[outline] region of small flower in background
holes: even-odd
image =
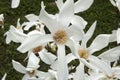
[[[9,31],[8,31],[3,35],[6,36],[6,43],[8,44],[12,41],[18,43],[22,43],[27,36],[27,35],[23,33],[22,25],[20,25],[20,19],[18,19],[17,24],[17,26],[15,28],[12,24],[10,27]]]
[[[12,0],[11,7],[12,8],[17,8],[19,6],[20,0]]]
[[[4,15],[2,14],[0,14],[0,27],[4,28]]]
[[[34,77],[36,77],[34,78],[38,77],[39,71],[37,69],[41,66],[39,65],[40,59],[37,57],[32,53],[31,53],[29,57],[27,67],[26,68],[18,62],[13,60],[12,61],[13,66],[15,70],[21,73],[26,74],[24,75],[22,80],[24,80]]]

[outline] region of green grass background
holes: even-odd
[[[33,13],[37,15],[39,15],[40,9],[41,0],[21,0],[19,7],[15,9],[13,9],[9,6],[11,6],[11,0],[0,0],[0,14],[3,13],[5,18],[5,28],[3,29],[0,28],[0,80],[6,71],[8,73],[7,80],[21,80],[21,79],[23,75],[13,69],[11,62],[12,58],[13,59],[20,62],[24,64],[23,61],[26,55],[27,54],[22,54],[17,51],[16,49],[19,45],[12,42],[10,44],[6,44],[5,41],[5,37],[3,36],[5,32],[9,30],[10,25],[14,25],[15,27],[18,18],[22,19],[21,20],[21,23],[25,21],[26,19],[23,17],[27,14]],[[86,30],[87,30],[92,23],[96,20],[97,20],[97,26],[95,32],[95,33],[89,43],[94,39],[96,35],[100,34],[104,34],[104,33],[108,34],[112,32],[111,31],[116,29],[120,27],[120,14],[117,9],[117,8],[112,6],[112,4],[108,1],[110,0],[94,0],[94,2],[92,6],[86,11],[82,12],[77,15],[79,15],[85,19],[88,23]],[[59,11],[58,10],[54,2],[54,0],[42,0],[44,1],[46,6],[46,10],[50,13],[56,14],[55,13]],[[48,68],[44,65],[41,65],[42,70]],[[110,46],[111,48],[111,45]]]

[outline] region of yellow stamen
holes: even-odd
[[[78,53],[81,58],[87,59],[89,55],[87,50],[78,50]]]
[[[33,53],[37,53],[43,49],[43,46],[39,46],[33,49]]]
[[[54,34],[53,38],[56,42],[60,44],[64,44],[68,41],[68,37],[67,33],[63,30],[59,30]]]

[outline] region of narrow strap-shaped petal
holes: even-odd
[[[105,62],[94,56],[90,56],[89,60],[92,65],[93,65],[105,73],[106,75],[111,76],[113,75],[113,72],[111,67],[109,66],[111,65],[109,65]]]
[[[69,63],[73,60],[77,58],[78,57],[76,57],[71,53],[67,55],[66,54],[66,59],[67,63]]]
[[[11,24],[9,32],[11,33],[11,36],[13,36],[13,41],[16,40],[21,43],[27,38],[27,35],[19,31],[13,26]]]
[[[110,1],[113,6],[117,6],[114,0],[110,0]]]
[[[71,22],[72,24],[73,25],[79,29],[84,29],[86,27],[87,23],[82,17],[75,15],[74,15]]]
[[[58,24],[60,24],[60,26],[67,27],[69,26],[67,25],[69,25],[74,14],[74,4],[73,0],[66,0],[66,1],[62,7],[58,15],[59,15],[58,20]]]
[[[88,49],[89,49],[90,53],[90,54],[94,54],[93,53],[102,49],[108,46],[109,42],[110,35],[106,34],[101,34],[97,36],[93,41]]]
[[[120,28],[118,28],[117,33],[117,42],[119,45],[120,41],[120,35],[119,37],[120,33]]]
[[[120,12],[120,0],[118,0],[116,3],[118,9]]]
[[[44,23],[50,31],[50,32],[54,32],[56,30],[57,24],[56,16],[54,15],[48,14],[45,10],[44,4],[42,4],[41,8],[42,6],[40,13],[40,15],[39,16],[41,21],[44,22]]]
[[[27,19],[27,20],[32,21],[39,21],[39,16],[38,16],[34,14],[29,14],[25,16]]]
[[[81,62],[79,66],[78,64],[78,68],[77,66],[75,74],[74,76],[74,80],[85,80],[85,79],[84,66],[83,62],[82,64]]]
[[[12,7],[13,8],[17,8],[19,6],[20,0],[12,0],[11,8]]]
[[[81,45],[83,48],[87,48],[86,47],[88,41],[92,36],[95,30],[97,21],[95,21],[91,26],[89,29],[86,33],[82,41]]]
[[[111,35],[110,36],[110,42],[113,42],[117,41],[117,30],[113,30]]]
[[[74,10],[75,8],[75,13],[82,12],[88,9],[92,4],[94,0],[78,0],[75,4]]]
[[[99,55],[100,58],[111,62],[116,61],[119,59],[120,55],[120,46],[116,47],[115,47],[107,51],[106,51]]]
[[[7,73],[5,73],[1,80],[6,80]]]
[[[56,3],[57,6],[59,10],[60,10],[63,5],[63,0],[57,0]]]
[[[31,53],[29,57],[27,66],[26,70],[29,70],[27,71],[37,69],[39,66],[40,58],[39,58],[33,53]]]
[[[13,60],[12,59],[12,63],[15,70],[21,73],[25,74],[26,72],[25,67],[18,62]]]
[[[65,46],[63,45],[58,45],[58,52],[57,50],[58,61],[57,65],[60,65],[58,66],[57,67],[57,72],[58,80],[68,80],[68,68],[67,63],[65,57]]]
[[[23,80],[29,80],[30,76],[27,74],[25,74],[22,79]]]
[[[40,55],[41,60],[47,64],[51,64],[55,61],[57,57],[51,53],[49,53],[46,51],[43,50],[39,52],[39,57]]]

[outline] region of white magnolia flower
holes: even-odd
[[[21,73],[25,74],[22,79],[23,80],[30,79],[28,78],[35,77],[39,77],[39,71],[37,69],[39,68],[39,64],[40,60],[38,57],[36,57],[32,52],[30,56],[29,55],[28,63],[26,68],[18,62],[13,60],[12,61],[13,66],[15,70]]]
[[[4,27],[4,15],[2,14],[0,14],[0,25],[3,29]]]
[[[93,53],[102,49],[106,47],[106,45],[107,47],[109,43],[109,39],[110,35],[105,34],[101,34],[96,37],[93,41],[89,47],[87,47],[87,43],[88,41],[92,36],[94,32],[96,26],[96,22],[93,23],[93,24],[86,33],[84,37],[81,42],[81,45],[78,45],[80,44],[75,42],[75,52],[74,52],[76,56],[80,61],[81,62],[85,64],[87,66],[92,69],[94,69],[94,66],[100,69],[106,73],[108,73],[108,71],[110,76],[112,74],[110,71],[109,73],[109,71],[110,67],[108,66],[106,65],[108,64],[96,57],[97,56],[92,55]],[[107,68],[105,67],[107,66]],[[90,62],[87,62],[88,61]]]
[[[7,73],[5,73],[1,80],[6,80]]]
[[[117,7],[120,12],[120,0],[110,0],[111,4],[116,7]]]
[[[22,26],[21,26],[19,21],[21,20],[19,18],[17,22],[17,27],[15,27],[12,25],[10,26],[10,30],[8,31],[4,34],[6,37],[6,43],[8,44],[12,41],[18,43],[22,43],[27,36],[27,35],[23,33]]]
[[[88,73],[90,74],[89,78],[92,80],[116,80],[120,79],[120,67],[111,67],[111,71],[109,71],[113,73],[112,74],[111,76],[108,74],[102,72],[94,73]]]
[[[20,0],[12,0],[11,7],[12,8],[17,8],[19,6]]]

